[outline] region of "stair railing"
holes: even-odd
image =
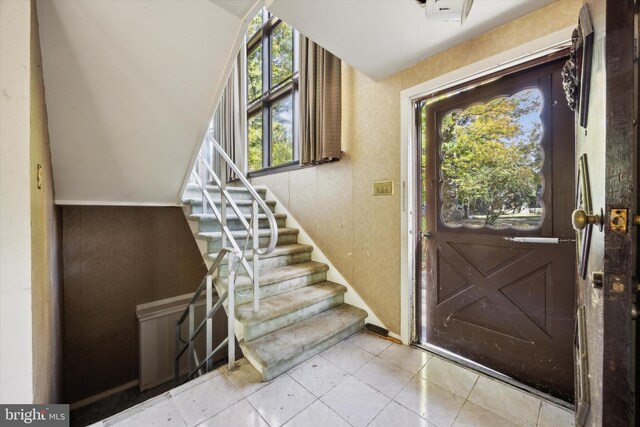
[[[189,365],[188,380],[211,369],[214,355],[227,345],[228,353],[228,366],[230,370],[235,369],[235,286],[240,266],[244,268],[252,284],[253,296],[253,311],[258,312],[260,299],[259,286],[259,260],[261,255],[269,254],[276,246],[278,234],[278,226],[274,214],[220,145],[208,131],[203,146],[197,158],[195,167],[191,174],[191,180],[200,188],[202,199],[202,214],[206,216],[210,210],[221,227],[221,249],[193,296],[187,307],[175,325],[175,382],[179,385],[180,367],[180,358],[188,349]],[[251,197],[251,218],[248,222],[227,188],[227,167],[231,170]],[[227,312],[228,320],[227,337],[213,350],[213,316],[227,301]],[[213,305],[213,282],[218,276],[219,267],[228,255],[228,289]],[[241,250],[227,224],[227,207],[231,208],[246,231],[245,247]],[[265,248],[260,248],[260,230],[259,225],[260,211],[264,212],[269,225],[269,242]],[[195,306],[202,292],[206,292],[205,318],[195,327]],[[201,362],[197,356],[195,339],[202,330],[206,330],[206,355]],[[211,159],[214,152],[223,160],[219,177],[213,169]],[[181,337],[181,326],[188,317],[189,332],[186,340]],[[217,190],[220,195],[220,208],[216,205],[210,186]],[[252,250],[247,252],[248,240],[252,239]],[[248,261],[248,254],[252,253],[252,266]]]

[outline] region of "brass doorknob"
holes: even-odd
[[[591,224],[598,225],[601,223],[601,219],[600,215],[594,214],[587,214],[583,209],[578,209],[573,212],[572,217],[572,223],[574,230],[579,231],[584,229],[587,225]]]

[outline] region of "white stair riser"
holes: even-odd
[[[283,267],[289,265],[298,264],[304,262],[311,261],[311,252],[300,252],[302,253],[289,254],[275,257],[265,258],[260,258],[259,261],[260,271],[264,271],[271,268]],[[224,262],[220,267],[220,275],[226,277],[228,273],[228,268],[227,257]],[[242,274],[246,273],[243,267],[241,267],[238,274]],[[252,260],[249,260],[250,265],[252,265]]]
[[[278,236],[277,245],[284,245],[293,244],[297,243],[298,234],[282,234]],[[221,239],[217,239],[214,241],[208,241],[208,252],[219,252],[222,248],[222,244]],[[269,243],[269,237],[265,236],[259,238],[259,246],[262,248],[266,247]],[[241,251],[245,246],[245,238],[237,238],[236,241]],[[253,242],[249,241],[247,248],[251,248],[252,243]]]
[[[260,286],[260,298],[266,298],[284,293],[289,291],[320,282],[326,281],[326,271],[322,271],[301,276],[266,285]],[[235,300],[237,305],[246,304],[253,301],[253,293],[252,289],[243,289],[237,291]],[[222,288],[226,290],[226,281],[222,284]]]
[[[250,193],[246,191],[229,191],[230,196],[235,200],[249,200],[253,198]],[[200,199],[202,195],[200,190],[192,189],[188,188],[185,192],[183,198],[187,198]],[[209,191],[210,196],[215,199],[220,199],[220,192],[217,188],[215,189],[210,188]],[[264,200],[266,196],[266,190],[257,190],[258,195]]]
[[[253,325],[244,325],[238,321],[238,326],[242,329],[240,332],[244,338],[245,342],[249,342],[275,331],[301,321],[322,312],[339,305],[344,302],[344,294],[340,293],[331,297],[295,311],[279,317]]]
[[[191,206],[190,212],[193,214],[202,214],[202,204],[198,202],[199,203],[190,203],[190,208]],[[247,204],[238,204],[239,211],[244,214],[251,214],[251,205]],[[271,203],[268,203],[268,206],[272,212],[275,212],[275,205]],[[232,208],[228,204],[227,206],[228,212],[234,212]],[[216,206],[220,207],[219,200],[215,200]],[[208,212],[206,213],[211,213],[211,207],[207,206]]]
[[[200,220],[199,223],[199,231],[204,232],[216,231],[220,231],[221,227],[220,223],[216,220]],[[227,219],[227,226],[231,231],[240,230],[246,230],[246,229],[240,220],[237,217],[233,216]],[[262,231],[262,229],[268,229],[269,223],[267,219],[259,219],[259,227]],[[286,227],[286,218],[277,218],[276,221],[279,227]],[[250,219],[245,218],[249,224],[250,224]]]

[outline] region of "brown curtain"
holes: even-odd
[[[300,90],[300,164],[314,164],[326,162],[340,158],[341,148],[341,61],[332,54],[305,37],[300,35],[300,70],[299,74]]]

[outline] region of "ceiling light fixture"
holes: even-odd
[[[415,0],[419,5],[424,8],[427,19],[438,22],[460,22],[461,26],[465,21],[473,4],[473,0]]]

